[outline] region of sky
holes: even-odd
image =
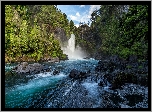
[[[57,5],[57,8],[61,10],[61,12],[65,13],[66,14],[69,21],[72,20],[74,22],[75,26],[76,26],[78,27],[80,22],[83,22],[88,23],[88,21],[91,22],[90,20],[92,12],[95,10],[100,8],[100,5]]]

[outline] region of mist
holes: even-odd
[[[75,48],[75,35],[73,34],[71,34],[71,38],[68,40],[68,44],[67,47],[61,47],[63,51],[63,53],[68,55],[68,59],[82,59],[86,57],[86,55],[83,51],[80,46],[76,46]]]

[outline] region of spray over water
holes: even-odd
[[[71,37],[68,41],[68,43],[67,47],[63,48],[62,47],[63,53],[67,54],[69,59],[83,59],[85,57],[85,53],[82,51],[81,47],[77,46],[75,48],[75,35],[73,34],[71,34]]]

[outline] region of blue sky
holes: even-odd
[[[73,20],[73,21],[75,25],[76,26],[78,27],[80,22],[83,22],[88,23],[88,21],[90,21],[91,14],[95,9],[99,9],[100,7],[100,5],[57,5],[57,8],[61,10],[61,12],[62,12],[66,14],[69,21],[72,20]]]

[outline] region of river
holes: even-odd
[[[98,82],[102,80],[96,76],[95,68],[99,60],[91,59],[82,59],[74,60],[70,60],[62,61],[59,63],[46,63],[51,69],[51,71],[37,74],[33,74],[13,76],[7,77],[5,79],[5,107],[8,108],[148,108],[148,87],[132,84],[128,84],[124,85],[123,89],[111,90],[109,83],[102,87],[98,86]],[[81,81],[77,80],[73,80],[68,77],[69,74],[72,69],[78,69],[76,70],[87,72],[89,69],[93,75]],[[7,71],[11,69],[14,65],[5,65],[5,70]],[[58,75],[53,75],[54,70],[60,71]]]

